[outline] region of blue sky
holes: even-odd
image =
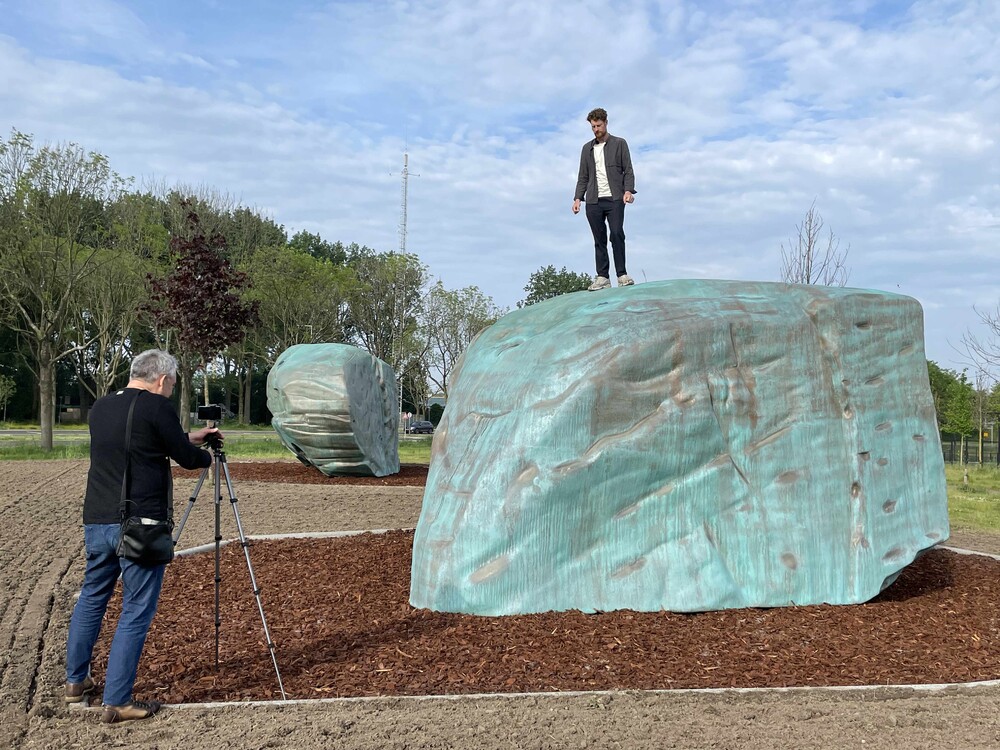
[[[636,167],[638,195],[627,214],[629,270],[637,279],[710,278],[778,280],[781,243],[788,243],[812,202],[849,253],[850,285],[910,294],[924,305],[927,356],[949,367],[961,367],[960,342],[965,330],[986,334],[972,306],[994,311],[1000,301],[1000,7],[994,0],[865,1],[767,0],[548,3],[421,0],[390,2],[115,2],[111,0],[0,0],[0,126],[34,134],[37,142],[73,141],[106,154],[118,172],[145,182],[211,187],[261,211],[286,227],[389,251],[398,248],[402,153],[410,153],[408,246],[449,289],[476,284],[502,306],[515,305],[531,272],[546,264],[592,273],[592,244],[585,219],[570,212],[580,148],[590,133],[584,116],[595,105],[609,110],[609,130],[628,139]]]

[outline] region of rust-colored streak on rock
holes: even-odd
[[[470,581],[475,584],[479,584],[484,582],[503,572],[509,567],[510,561],[509,556],[504,555],[495,558],[475,571],[470,576]]]
[[[611,573],[610,577],[614,579],[622,579],[634,573],[643,568],[646,564],[646,558],[640,557],[634,561],[617,569]]]

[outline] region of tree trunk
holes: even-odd
[[[54,414],[53,404],[55,387],[54,382],[55,368],[46,345],[39,353],[38,369],[39,379],[39,396],[41,440],[41,450],[50,452],[53,448],[53,436]]]
[[[185,432],[190,432],[190,412],[191,368],[188,362],[182,360],[179,364],[178,370],[180,377],[179,384],[180,388],[179,401],[179,406],[181,423]]]
[[[242,386],[240,403],[241,413],[241,421],[245,424],[250,424],[250,413],[252,382],[252,363],[246,367],[245,377],[241,379]]]
[[[224,390],[224,402],[227,412],[232,412],[232,389],[230,385],[232,382],[231,378],[232,370],[232,363],[229,357],[223,357],[224,369],[223,381],[225,385]]]

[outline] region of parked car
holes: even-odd
[[[406,432],[410,434],[433,434],[434,430],[434,425],[429,421],[414,421],[406,428]]]

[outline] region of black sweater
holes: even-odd
[[[131,441],[131,488],[128,497],[133,501],[132,514],[162,520],[168,519],[168,504],[172,491],[170,457],[186,469],[204,468],[211,465],[211,454],[192,445],[183,431],[172,403],[166,397],[140,390],[133,417]],[[84,503],[83,520],[85,524],[119,523],[121,519],[120,504],[121,485],[125,470],[125,442],[128,411],[138,389],[125,388],[97,400],[90,411],[91,460]]]

